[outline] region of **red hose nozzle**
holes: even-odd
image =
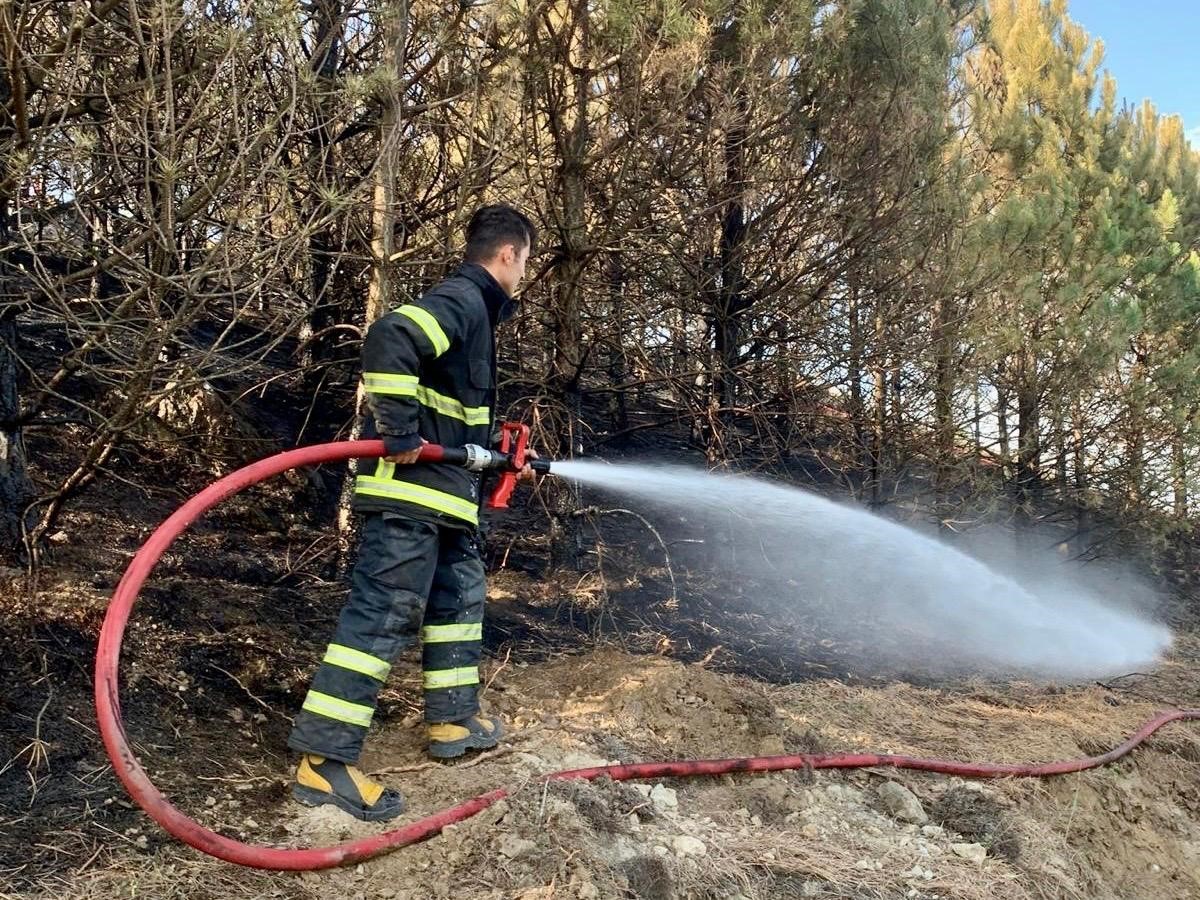
[[[488,508],[495,509],[507,508],[509,500],[515,488],[517,476],[524,468],[527,463],[527,445],[530,432],[529,426],[521,423],[505,422],[501,424],[499,452],[508,456],[509,464],[501,473],[494,489],[486,504]]]

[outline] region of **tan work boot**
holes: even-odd
[[[292,796],[301,803],[310,806],[331,804],[359,819],[366,821],[382,821],[394,818],[404,811],[405,801],[400,793],[368,777],[355,766],[316,755],[304,754],[298,766],[292,788]]]
[[[502,722],[498,717],[477,715],[452,723],[430,723],[429,728],[429,754],[438,759],[452,759],[463,755],[469,749],[489,749],[495,747],[504,733]]]

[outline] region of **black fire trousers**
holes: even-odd
[[[486,576],[474,533],[417,521],[395,512],[366,513],[349,599],[341,613],[334,637],[314,678],[288,742],[292,749],[355,764],[376,708],[376,698],[398,653],[422,639],[425,718],[429,723],[462,721],[478,712],[479,671]]]

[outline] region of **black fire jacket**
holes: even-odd
[[[513,301],[484,267],[467,263],[415,302],[385,314],[369,327],[363,349],[363,379],[370,415],[363,437],[382,437],[389,455],[419,447],[422,439],[454,448],[469,443],[488,446],[494,429],[496,370],[494,328],[512,312]],[[396,465],[383,460],[361,459],[354,491],[354,508],[359,511],[396,511],[424,521],[473,530],[479,523],[481,476],[456,466],[441,464]]]

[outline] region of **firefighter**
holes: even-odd
[[[481,715],[478,693],[486,578],[477,539],[481,500],[480,475],[452,465],[415,463],[424,441],[450,446],[489,445],[493,436],[496,382],[495,328],[514,313],[513,294],[522,278],[537,232],[527,216],[507,205],[478,208],[467,225],[464,263],[449,277],[413,303],[400,306],[370,325],[363,348],[363,379],[370,415],[364,436],[383,439],[386,456],[359,462],[352,506],[362,517],[361,542],[348,599],[287,743],[301,755],[293,786],[293,797],[308,805],[331,804],[362,820],[378,821],[394,818],[405,809],[402,795],[367,776],[355,766],[376,707],[376,698],[398,653],[422,640],[424,704],[430,755],[444,760],[496,746],[504,731],[499,717]],[[527,466],[522,478],[534,477]]]

